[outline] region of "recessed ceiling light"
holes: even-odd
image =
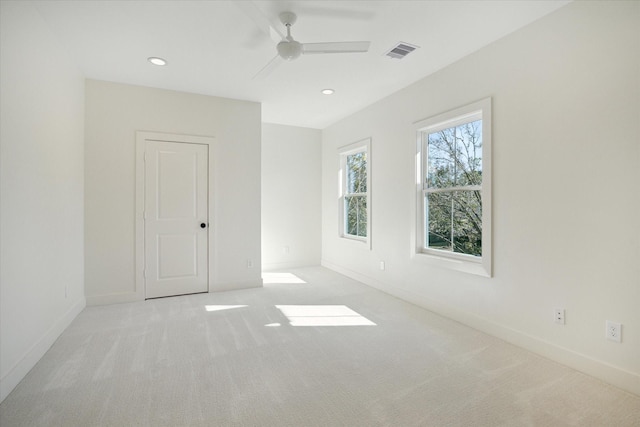
[[[162,58],[156,57],[150,57],[149,56],[148,61],[154,65],[163,66],[167,64],[167,61]]]
[[[334,94],[335,91],[333,89],[327,88],[328,89],[324,89],[320,92],[325,95],[329,95]]]

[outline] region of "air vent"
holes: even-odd
[[[385,54],[385,55],[395,59],[401,59],[403,58],[413,51],[419,47],[417,46],[402,42],[400,42]]]

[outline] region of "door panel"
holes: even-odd
[[[193,234],[171,235],[158,235],[158,279],[181,278],[185,278],[197,276],[197,238]]]
[[[157,218],[169,220],[181,218],[190,219],[197,216],[197,175],[198,171],[197,162],[197,152],[187,151],[176,151],[186,148],[181,146],[176,146],[172,151],[168,146],[157,153],[158,158],[157,177]],[[191,148],[191,144],[185,144],[187,148]],[[178,143],[166,143],[162,144],[178,144]]]
[[[147,298],[202,292],[208,291],[208,228],[201,228],[201,223],[208,224],[208,146],[200,144],[154,141],[147,140],[145,148],[145,293]]]

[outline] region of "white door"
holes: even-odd
[[[202,292],[208,292],[208,146],[203,144],[184,143],[146,140],[145,149],[145,208],[144,212],[145,292],[146,298],[151,298]]]

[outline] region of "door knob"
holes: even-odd
[[[205,224],[204,222],[200,224],[200,227],[204,229],[205,227],[206,229],[207,224],[206,226],[206,222]]]

